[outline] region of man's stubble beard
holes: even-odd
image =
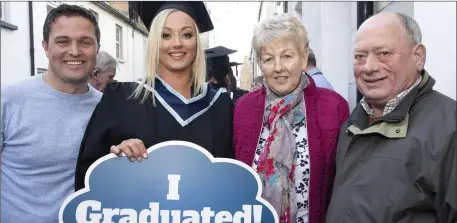
[[[85,75],[84,77],[78,79],[68,78],[67,78],[63,76],[59,76],[60,79],[64,82],[70,84],[77,85],[85,83],[88,83],[89,77],[89,75]]]

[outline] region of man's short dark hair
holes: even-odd
[[[85,18],[92,22],[95,27],[95,33],[97,40],[97,45],[101,44],[100,43],[100,31],[97,20],[93,13],[86,9],[80,6],[75,5],[61,4],[56,8],[52,9],[47,16],[43,27],[43,39],[48,43],[51,30],[51,26],[54,21],[58,18],[62,16],[80,16]]]
[[[316,67],[316,63],[317,64],[315,55],[312,49],[309,48],[308,51],[309,52],[307,65],[309,66],[313,66]]]

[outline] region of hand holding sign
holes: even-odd
[[[134,162],[135,160],[142,161],[142,160],[147,158],[147,151],[142,141],[138,139],[128,139],[130,140],[125,140],[118,145],[114,145],[110,147],[110,152],[115,154],[119,156],[124,155],[128,157],[130,161]]]
[[[214,158],[204,149],[192,143],[176,141],[171,141],[156,145],[148,149],[149,157],[141,162],[130,162],[124,157],[117,157],[112,154],[103,157],[90,167],[86,176],[85,183],[90,187],[81,190],[70,196],[63,204],[59,213],[59,221],[67,223],[78,222],[82,223],[107,222],[131,223],[138,222],[170,223],[181,222],[185,223],[196,222],[248,222],[257,223],[264,222],[271,223],[278,222],[278,218],[273,208],[264,200],[260,196],[260,180],[251,168],[244,164],[235,160]]]

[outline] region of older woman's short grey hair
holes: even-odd
[[[111,68],[114,69],[116,69],[118,64],[115,58],[114,58],[109,54],[106,52],[100,51],[97,56],[95,69],[99,71],[104,71]]]
[[[401,13],[395,13],[400,20],[402,24],[402,25],[405,29],[407,36],[412,39],[413,44],[420,44],[422,40],[422,35],[421,30],[416,20],[411,17],[408,16]]]
[[[299,53],[304,54],[307,50],[309,43],[307,31],[301,21],[291,14],[284,13],[269,17],[262,21],[257,24],[255,28],[253,33],[252,44],[257,60],[259,60],[262,49],[267,45],[273,42],[278,41],[285,39],[289,39],[293,41],[297,44],[297,48]]]

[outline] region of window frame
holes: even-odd
[[[115,35],[116,53],[116,58],[119,60],[123,60],[123,27],[117,24],[115,24]]]
[[[48,71],[46,70],[48,69],[42,68],[37,68],[37,73],[36,71],[37,75],[42,74],[43,74]]]
[[[0,4],[0,20],[4,21],[5,22],[10,22],[9,8],[10,8],[9,2],[1,1]]]
[[[12,24],[11,25],[10,8],[10,2],[1,1],[0,4],[0,27],[5,28],[11,30],[18,30],[18,27]]]

